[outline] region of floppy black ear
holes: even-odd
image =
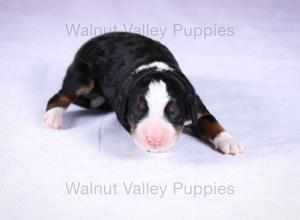
[[[203,103],[202,101],[196,93],[194,93],[192,97],[191,96],[189,100],[190,106],[190,114],[192,122],[192,129],[198,134],[200,133],[199,129],[198,120],[198,115],[201,114],[201,115],[205,114],[209,114],[209,112],[206,107]]]
[[[187,99],[188,113],[191,119],[192,123],[191,125],[192,129],[198,131],[198,120],[197,115],[198,117],[197,99],[197,95],[195,93],[193,94],[189,94]]]
[[[176,75],[175,79],[177,82],[182,88],[187,95],[186,100],[186,104],[185,102],[187,114],[187,118],[190,118],[192,122],[192,128],[198,130],[198,121],[197,123],[198,117],[197,119],[198,113],[198,106],[199,100],[201,101],[197,95],[194,88],[188,79],[187,79],[183,73],[179,72]]]
[[[188,116],[191,119],[192,123],[192,129],[196,131],[197,132],[199,131],[198,120],[198,113],[202,113],[201,114],[207,111],[206,107],[204,105],[198,95],[197,95],[195,90],[191,83],[189,81],[182,73],[178,73],[177,77],[176,75],[177,81],[182,87],[186,93],[187,95],[186,103]]]
[[[115,101],[115,109],[117,116],[117,117],[119,121],[125,129],[129,132],[130,132],[130,126],[127,119],[127,110],[128,96],[128,92],[126,88],[126,87],[123,86],[123,88],[121,88],[117,97],[118,97]]]

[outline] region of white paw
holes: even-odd
[[[217,149],[221,151],[226,154],[231,154],[235,155],[240,154],[244,152],[244,147],[240,144],[230,135],[227,132],[223,131],[213,140],[212,141],[215,147],[215,149]]]
[[[61,107],[55,107],[50,109],[44,114],[44,118],[43,119],[46,124],[51,128],[53,128],[57,129],[62,128],[63,124],[63,113],[65,109]]]

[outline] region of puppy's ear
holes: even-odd
[[[192,85],[183,73],[179,72],[174,73],[176,74],[173,73],[169,76],[172,77],[183,90],[187,96],[185,100],[186,111],[187,115],[186,117],[192,120],[192,128],[197,130],[198,129],[198,125],[197,120],[198,112],[199,100],[201,101],[197,95],[193,86]]]
[[[119,121],[125,129],[129,132],[130,132],[130,126],[128,122],[127,115],[127,110],[128,96],[128,92],[126,88],[127,87],[124,87],[120,89],[119,93],[115,102],[115,109],[117,116],[117,117]]]
[[[187,102],[188,109],[188,113],[191,119],[192,123],[192,126],[191,124],[192,129],[198,131],[198,101],[198,97],[194,91],[192,94],[189,94],[187,99],[188,103]]]

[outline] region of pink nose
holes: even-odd
[[[147,136],[147,141],[150,146],[154,147],[158,147],[160,146],[162,141],[162,137],[158,136],[159,137],[153,137]]]

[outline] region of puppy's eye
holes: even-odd
[[[177,107],[175,103],[174,102],[170,102],[172,103],[169,103],[166,109],[167,112],[173,114],[171,113],[175,113],[177,111]]]
[[[137,109],[141,111],[145,111],[146,107],[146,103],[145,100],[141,99],[142,100],[139,100],[136,106]]]

